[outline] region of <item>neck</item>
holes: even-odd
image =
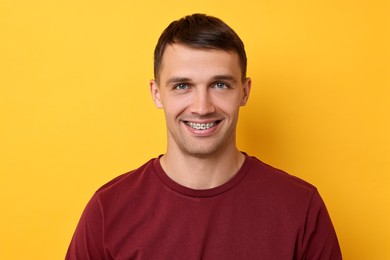
[[[224,150],[221,154],[215,154],[203,157],[197,157],[177,151],[169,151],[161,157],[161,165],[168,176],[176,182],[184,186],[195,189],[210,189],[221,185],[231,179],[238,171],[241,167],[245,159],[245,156],[236,148]]]

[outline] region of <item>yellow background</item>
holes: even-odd
[[[249,61],[248,74],[253,78],[253,88],[248,105],[242,109],[239,127],[239,148],[270,164],[283,169],[316,185],[325,200],[337,232],[345,259],[390,259],[390,77],[389,1],[337,0],[306,1],[302,0],[245,1],[221,0],[158,1],[44,0],[25,1],[0,0],[0,259],[63,259],[77,222],[86,203],[96,189],[114,177],[136,167],[165,151],[165,129],[163,112],[154,108],[147,85],[152,76],[153,48],[162,30],[173,20],[194,12],[206,13],[220,17],[235,29],[246,44]]]

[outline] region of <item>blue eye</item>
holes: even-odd
[[[215,83],[214,87],[220,89],[228,88],[228,85],[222,82],[218,82],[216,83]]]
[[[188,85],[184,83],[181,83],[176,85],[175,84],[174,89],[179,90],[183,90],[188,88],[189,86]]]

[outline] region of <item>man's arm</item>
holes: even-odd
[[[96,193],[91,199],[84,210],[72,239],[66,255],[66,260],[92,260],[107,259],[104,252],[103,239],[103,217],[100,203]]]
[[[324,203],[317,191],[313,195],[308,212],[306,224],[303,238],[302,243],[304,251],[302,259],[333,260],[341,260],[342,258],[341,252],[336,234],[328,212]]]

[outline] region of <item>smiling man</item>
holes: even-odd
[[[150,82],[150,91],[156,107],[164,110],[168,135],[166,152],[157,158],[151,160],[139,168],[116,178],[99,189],[91,199],[83,213],[67,253],[66,259],[342,259],[336,235],[325,206],[315,187],[306,182],[265,164],[256,158],[239,151],[236,145],[236,127],[240,107],[246,104],[250,93],[251,81],[246,75],[246,56],[243,43],[235,32],[218,18],[199,14],[194,14],[173,22],[167,27],[160,37],[155,50],[154,71],[155,79]]]
[[[157,108],[164,108],[168,133],[168,145],[166,154],[160,158],[161,164],[167,175],[180,184],[191,188],[204,189],[213,188],[222,184],[236,174],[243,163],[245,157],[236,147],[236,126],[238,118],[239,107],[245,105],[249,96],[251,81],[243,75],[238,54],[232,51],[191,47],[179,42],[180,43],[171,43],[165,47],[163,58],[156,73],[156,80],[151,81],[151,93]]]

